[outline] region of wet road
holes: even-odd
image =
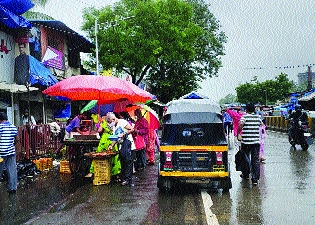
[[[241,172],[236,172],[232,163],[232,178],[233,186],[228,195],[222,195],[219,193],[212,193],[211,195],[214,205],[211,209],[216,215],[220,224],[231,224],[236,225],[251,224],[314,224],[315,218],[315,159],[314,144],[306,151],[302,151],[299,145],[296,150],[292,150],[287,140],[287,136],[281,133],[268,131],[268,136],[265,143],[265,151],[266,163],[261,165],[261,176],[257,187],[252,187],[251,182],[242,180],[239,176]],[[230,156],[235,156],[235,149],[229,152]]]
[[[315,220],[315,179],[315,145],[311,146],[307,153],[298,148],[296,151],[290,150],[286,135],[270,132],[266,142],[265,155],[267,159],[266,164],[261,164],[261,179],[257,187],[252,187],[250,182],[241,180],[239,176],[240,172],[235,171],[234,159],[235,151],[232,147],[229,152],[233,187],[228,194],[214,189],[209,191],[213,204],[211,208],[203,203],[200,192],[206,193],[193,185],[183,187],[176,193],[167,195],[159,192],[156,186],[157,174],[157,166],[149,166],[146,170],[136,174],[135,187],[122,187],[118,184],[112,183],[108,185],[93,186],[91,180],[85,178],[81,179],[74,179],[68,174],[59,174],[58,167],[51,171],[20,181],[19,189],[16,195],[7,195],[4,182],[0,184],[0,201],[1,207],[0,220],[1,224],[208,224],[204,208],[210,208],[219,224],[313,224]],[[231,146],[233,146],[233,139],[231,139]]]

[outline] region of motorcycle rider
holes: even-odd
[[[292,121],[289,130],[289,140],[291,144],[293,140],[293,138],[296,134],[296,132],[299,121],[301,121],[302,124],[306,124],[307,125],[308,116],[307,115],[305,112],[302,112],[302,106],[298,104],[296,105],[295,106],[295,111],[290,114],[289,116],[289,120]]]

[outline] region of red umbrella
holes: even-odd
[[[144,102],[148,100],[152,99],[152,95],[148,92],[141,89],[137,86],[128,81],[112,76],[79,75],[77,75],[65,79],[59,82],[43,91],[43,94],[46,94],[50,96],[59,96],[68,98],[71,100],[98,100],[99,104],[110,103],[117,101],[127,100],[131,102]]]

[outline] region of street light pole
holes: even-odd
[[[265,102],[266,100],[265,104],[267,107],[267,90],[264,90],[265,94]]]
[[[98,28],[98,23],[96,18],[95,20],[95,39],[96,51],[95,49],[96,53],[96,75],[99,75],[99,67],[98,52],[98,40],[97,36]]]

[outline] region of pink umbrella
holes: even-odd
[[[59,82],[43,91],[43,94],[46,94],[50,96],[58,96],[65,97],[71,100],[98,100],[99,104],[111,103],[118,101],[143,102],[152,99],[152,95],[148,92],[141,89],[137,86],[128,81],[112,76],[79,75],[77,75],[65,79]]]

